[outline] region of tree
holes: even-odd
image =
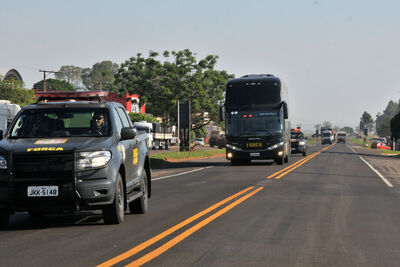
[[[65,81],[63,81],[55,79],[47,79],[46,82],[46,90],[49,91],[76,91],[76,88],[71,84]],[[42,80],[33,85],[33,89],[36,90],[43,90],[44,88],[44,81]]]
[[[324,121],[323,123],[323,127],[328,128],[332,128],[332,124],[328,121]]]
[[[341,128],[340,131],[343,131],[349,134],[354,134],[354,129],[351,127],[348,126]]]
[[[337,132],[340,130],[340,127],[338,126],[334,126],[333,129],[336,133]]]
[[[60,80],[65,81],[71,84],[76,88],[80,88],[82,85],[82,74],[83,68],[77,66],[67,65],[66,66],[62,66],[59,71],[55,73],[55,77]]]
[[[130,118],[133,123],[136,122],[142,121],[151,122],[157,122],[157,119],[154,117],[148,114],[136,113],[130,112],[129,115]]]
[[[400,137],[400,113],[399,113],[393,117],[390,122],[391,137],[396,139],[397,141]]]
[[[103,90],[110,91],[112,90],[115,79],[114,77],[118,70],[119,65],[110,61],[103,61],[93,65],[92,68],[86,68],[82,70],[82,75],[81,75],[83,83],[86,88],[90,90]]]
[[[383,113],[379,113],[376,115],[376,119],[375,124],[377,134],[381,137],[383,137],[390,136],[391,132],[390,127],[390,122],[393,117],[398,113],[399,109],[399,103],[393,101],[389,101]]]
[[[360,119],[360,126],[359,126],[361,131],[366,128],[368,131],[372,131],[374,127],[374,120],[373,120],[371,115],[366,111],[365,111]]]
[[[320,128],[321,128],[321,124],[317,124],[315,126],[314,124],[314,128],[317,129],[315,130],[319,132]]]
[[[21,107],[31,103],[35,102],[34,94],[33,90],[25,89],[24,90],[22,82],[13,83],[12,87],[8,81],[2,81],[1,76],[0,79],[0,99],[5,100],[9,100],[11,103],[20,105]]]
[[[177,100],[191,100],[191,106],[193,129],[195,131],[214,121],[218,121],[219,105],[224,99],[224,95],[225,85],[228,79],[234,77],[225,71],[214,70],[218,57],[214,55],[209,55],[199,61],[190,50],[186,49],[182,51],[166,51],[162,54],[164,61],[157,60],[160,54],[151,50],[147,58],[139,54],[122,63],[116,75],[116,80],[115,84],[119,92],[123,93],[126,92],[140,94],[140,103],[146,103],[146,109],[155,116],[163,118],[164,123],[171,125],[177,122]],[[187,143],[188,132],[186,129],[184,135]]]

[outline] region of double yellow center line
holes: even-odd
[[[251,186],[230,196],[202,211],[188,218],[174,226],[140,244],[125,252],[117,256],[98,265],[100,267],[112,266],[134,256],[138,253],[153,245],[157,242],[171,235],[178,230],[194,222],[194,221],[219,208],[226,204],[227,205],[202,220],[158,247],[153,249],[144,255],[135,259],[125,266],[140,266],[159,256],[194,233],[219,217],[262,190],[264,187],[255,188],[254,186]],[[318,151],[312,154],[279,171],[274,173],[267,177],[269,179],[273,178],[278,179],[290,172],[299,167],[319,154],[334,145],[333,144]]]
[[[198,213],[176,225],[159,234],[127,251],[126,252],[98,265],[102,267],[114,265],[133,256],[143,250],[171,234],[201,217],[220,207],[230,201],[240,196],[241,197],[193,226],[164,244],[141,257],[133,261],[125,266],[139,266],[148,262],[157,257],[206,225],[257,193],[265,187],[260,187],[254,190],[254,186],[251,186],[221,201]]]
[[[269,179],[276,178],[274,179],[279,179],[285,175],[291,172],[305,163],[321,153],[321,152],[326,150],[336,144],[334,143],[330,145],[321,149],[319,152],[316,152],[294,163],[283,169],[272,174],[267,177]]]

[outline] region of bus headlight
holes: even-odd
[[[242,149],[236,146],[227,144],[226,147],[233,150],[239,151],[243,150]]]
[[[279,147],[283,146],[284,144],[283,140],[282,142],[279,143],[274,145],[267,148],[267,150],[273,150],[278,148]]]
[[[304,146],[305,145],[305,141],[300,141],[299,144],[300,146]]]
[[[94,151],[92,152],[82,152],[78,153],[78,156],[77,169],[81,171],[82,170],[93,168],[103,167],[110,161],[111,157],[111,152],[109,151]]]

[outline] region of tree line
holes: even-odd
[[[387,105],[385,109],[377,114],[375,120],[372,118],[371,114],[366,111],[363,113],[360,119],[359,129],[362,131],[366,128],[370,131],[375,131],[378,136],[383,137],[387,137],[396,138],[396,139],[400,138],[400,101],[396,102],[397,101],[390,100]]]
[[[140,103],[146,105],[146,111],[154,116],[163,118],[163,122],[168,125],[175,125],[177,121],[177,100],[190,100],[194,132],[204,133],[204,127],[209,123],[218,121],[219,105],[224,99],[224,93],[226,82],[235,76],[224,71],[215,69],[218,59],[218,55],[208,55],[203,58],[197,59],[196,54],[187,49],[180,51],[165,51],[161,53],[150,50],[147,56],[139,53],[123,62],[119,65],[110,61],[99,62],[88,68],[70,65],[62,66],[54,75],[56,79],[46,79],[46,90],[66,90],[70,91],[81,90],[103,90],[122,94],[133,93],[140,95]],[[40,90],[44,89],[44,81],[42,80],[34,84],[33,89]]]

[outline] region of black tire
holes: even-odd
[[[284,161],[284,159],[282,158],[278,158],[274,160],[277,164],[278,165],[283,165]]]
[[[129,203],[129,208],[131,213],[134,214],[143,214],[147,212],[148,208],[148,193],[147,174],[145,170],[142,178],[141,181],[140,189],[143,194],[141,197]]]
[[[234,166],[238,166],[239,164],[239,160],[235,159],[231,159],[231,165]]]
[[[210,147],[214,147],[214,144],[212,143],[210,143]]]
[[[308,153],[304,152],[302,154],[303,156],[307,156],[305,155]]]
[[[9,211],[4,209],[0,209],[0,227],[7,227],[9,223],[10,215]]]
[[[222,149],[223,147],[219,145],[218,144],[218,149]]]
[[[289,161],[288,155],[287,154],[284,158],[284,163],[288,163]]]
[[[116,190],[113,203],[103,208],[102,211],[103,219],[106,224],[119,224],[123,222],[124,218],[124,214],[125,208],[124,210],[125,202],[125,195],[123,183],[122,178],[120,173],[118,173],[117,177]]]

